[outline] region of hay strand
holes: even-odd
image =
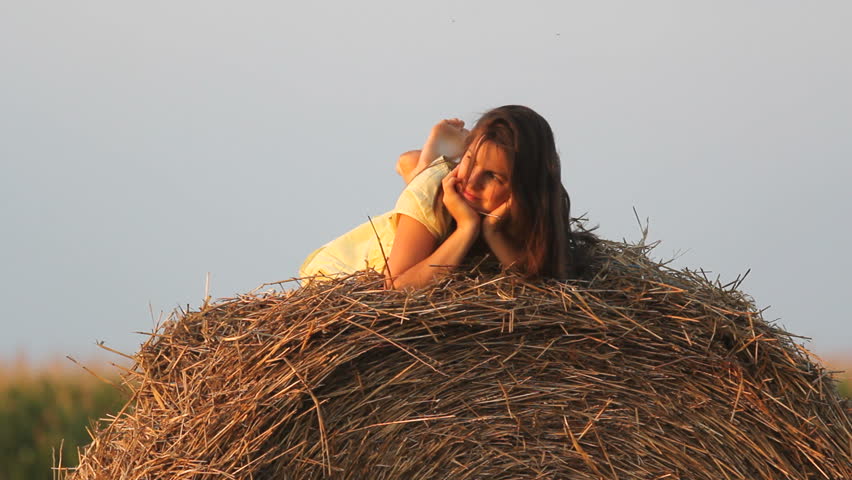
[[[286,292],[255,293],[213,303],[175,316],[138,351],[128,382],[135,392],[129,406],[112,421],[101,426],[69,480],[104,478],[237,479],[444,479],[563,478],[582,479],[852,479],[852,425],[848,403],[839,397],[829,373],[790,335],[765,321],[750,299],[738,290],[743,277],[724,285],[700,271],[677,271],[647,259],[648,246],[603,242],[602,263],[595,278],[587,282],[529,282],[511,275],[489,274],[476,269],[415,292],[385,291],[381,275],[363,273],[328,282],[317,282]]]

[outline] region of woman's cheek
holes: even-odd
[[[499,201],[495,202],[497,206],[499,206],[505,203],[509,198],[511,193],[509,189],[507,188],[503,188],[499,196]]]

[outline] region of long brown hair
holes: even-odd
[[[517,105],[506,105],[488,111],[479,119],[467,138],[468,146],[476,142],[475,148],[479,148],[483,143],[490,142],[504,150],[512,163],[510,216],[503,230],[521,251],[522,255],[515,267],[526,276],[566,279],[585,275],[591,259],[589,251],[596,238],[587,232],[574,232],[571,227],[570,198],[561,181],[561,166],[551,127],[545,119],[530,108]]]

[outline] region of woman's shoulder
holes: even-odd
[[[408,187],[414,188],[418,188],[422,185],[426,185],[439,184],[447,174],[449,174],[456,165],[456,163],[442,155],[433,161],[409,183]]]
[[[439,157],[413,179],[411,181],[400,196],[393,211],[395,215],[403,214],[413,218],[425,226],[437,238],[442,238],[446,235],[449,222],[443,209],[439,208],[439,195],[443,178],[454,168],[455,164],[443,157]]]
[[[442,181],[451,170],[455,167],[455,163],[442,156],[435,160],[421,172],[415,176],[405,188],[403,194],[408,193],[412,193],[419,197],[433,197],[438,191]]]

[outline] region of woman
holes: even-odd
[[[528,277],[546,277],[564,279],[580,274],[587,265],[586,249],[593,238],[585,233],[581,242],[570,228],[570,200],[561,182],[560,164],[551,128],[545,119],[525,106],[509,105],[496,108],[483,115],[469,133],[458,120],[445,120],[434,127],[414,167],[409,167],[402,160],[398,168],[405,177],[413,177],[398,201],[395,209],[377,219],[378,225],[368,222],[325,246],[310,256],[301,269],[302,276],[348,273],[365,267],[357,264],[362,257],[366,267],[385,272],[390,288],[413,288],[425,286],[459,265],[478,241],[492,252],[503,268],[515,270]],[[461,159],[457,165],[446,160],[460,155]],[[372,226],[374,236],[367,235]]]

